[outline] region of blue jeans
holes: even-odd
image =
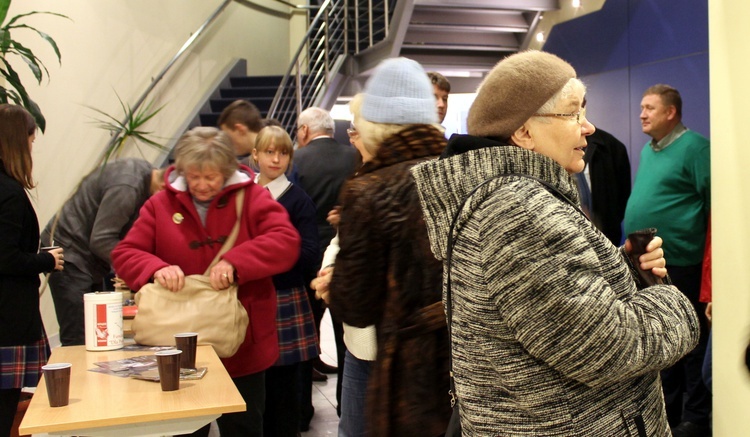
[[[367,388],[372,362],[358,359],[347,350],[345,354],[345,361],[343,375],[341,401],[341,413],[338,430],[339,437],[358,437],[365,436],[366,430],[365,406],[366,402]]]

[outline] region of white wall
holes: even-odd
[[[747,79],[750,66],[745,31],[750,11],[750,3],[727,0],[708,1],[709,13],[710,87],[711,125],[712,193],[713,303],[713,349],[714,437],[749,435],[750,417],[747,413],[750,405],[750,375],[743,365],[743,357],[750,335],[750,180],[747,169],[750,165],[750,148],[748,144],[748,125],[747,104],[750,99],[750,84]]]
[[[52,49],[35,34],[20,29],[14,36],[37,54],[49,69],[50,79],[38,86],[28,69],[20,60],[12,64],[21,75],[31,97],[40,105],[47,120],[46,133],[38,135],[33,149],[34,175],[39,186],[32,194],[42,228],[71,192],[82,177],[93,169],[109,139],[109,134],[90,122],[98,115],[86,106],[95,107],[122,119],[123,115],[115,93],[125,102],[132,105],[196,29],[222,4],[224,0],[65,0],[16,0],[11,5],[9,16],[36,10],[57,12],[69,16],[70,20],[49,16],[31,16],[23,21],[50,35],[58,43],[63,63],[58,66]],[[158,106],[166,105],[162,112],[146,127],[157,136],[168,139],[177,137],[187,118],[223,70],[236,58],[248,59],[248,75],[284,74],[289,64],[290,45],[297,49],[298,37],[290,44],[290,35],[300,33],[290,28],[290,16],[288,7],[272,0],[253,0],[280,13],[275,13],[232,3],[198,42],[183,61],[179,62],[157,87],[153,95]],[[48,334],[54,337],[58,329],[48,292],[41,303]],[[153,149],[142,147],[148,159],[155,163],[161,155]],[[129,155],[139,155],[135,148]]]

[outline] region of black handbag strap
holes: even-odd
[[[509,173],[490,178],[475,187],[464,199],[454,215],[448,233],[448,241],[446,257],[447,270],[446,275],[446,311],[448,336],[450,347],[449,361],[450,377],[450,384],[449,393],[451,397],[451,406],[453,407],[457,400],[453,375],[453,367],[452,356],[453,352],[452,331],[452,310],[451,269],[453,249],[459,234],[453,235],[458,218],[464,207],[469,200],[478,190],[496,179],[507,177],[520,177],[534,180],[541,184],[549,191],[557,197],[571,205],[585,217],[588,217],[581,208],[550,183],[539,178],[530,175],[519,173]]]

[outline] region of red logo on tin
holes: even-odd
[[[107,304],[97,304],[96,307],[96,340],[97,346],[107,346],[108,342],[108,336],[107,309]]]

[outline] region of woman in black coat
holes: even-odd
[[[62,248],[39,253],[39,227],[37,217],[26,191],[33,188],[31,149],[35,137],[36,125],[32,117],[25,109],[17,105],[1,104],[0,110],[0,435],[9,435],[13,422],[22,387],[37,385],[41,371],[49,356],[49,347],[45,333],[39,308],[39,273],[63,269],[63,257]]]

